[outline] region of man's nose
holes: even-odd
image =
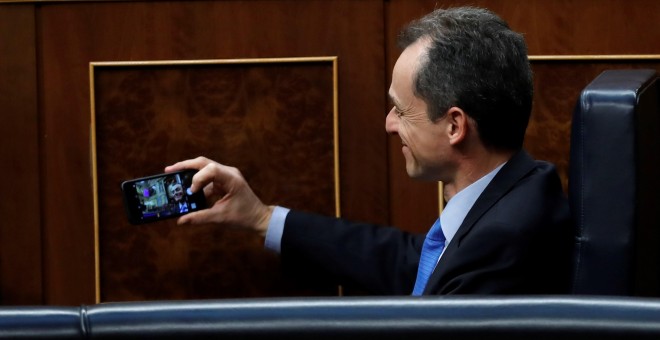
[[[395,113],[394,112],[394,108],[387,113],[385,124],[386,133],[394,135],[398,133],[398,119],[399,119]]]

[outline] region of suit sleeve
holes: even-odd
[[[300,273],[316,273],[312,275],[323,275],[326,280],[334,280],[339,284],[355,285],[374,294],[407,295],[412,292],[424,235],[414,235],[395,228],[359,223],[354,223],[339,219],[292,210],[287,216],[282,239],[281,256],[285,270]]]

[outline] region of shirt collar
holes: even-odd
[[[448,245],[456,233],[468,213],[478,198],[498,172],[507,163],[503,163],[492,171],[462,190],[456,194],[448,201],[446,206],[443,210],[440,217],[441,227],[446,238],[446,245]]]

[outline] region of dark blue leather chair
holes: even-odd
[[[421,298],[405,297],[356,297],[228,300],[199,302],[192,301],[103,304],[87,308],[85,323],[89,338],[167,338],[312,339],[511,339],[660,339],[660,300],[644,298],[554,297],[520,297],[430,296]]]
[[[15,339],[55,338],[64,339],[188,338],[239,339],[438,339],[585,339],[660,339],[660,299],[628,297],[588,297],[584,296],[524,297],[431,296],[422,298],[406,297],[358,297],[263,299],[110,303],[79,307],[0,307],[0,338]]]
[[[608,70],[601,74],[583,90],[575,109],[572,124],[569,185],[569,195],[571,208],[578,231],[573,293],[580,294],[658,296],[660,292],[660,240],[659,236],[660,220],[660,112],[658,108],[659,81],[655,70]]]
[[[83,338],[83,331],[81,328],[81,308],[77,307],[56,307],[44,306],[32,307],[23,306],[19,307],[6,307],[0,308],[0,338],[6,338],[10,339],[19,338],[25,339],[48,338],[65,338],[70,339],[79,338]]]

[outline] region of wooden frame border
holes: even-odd
[[[572,61],[581,62],[601,62],[624,61],[632,61],[636,62],[643,61],[656,61],[660,62],[660,54],[643,54],[639,55],[532,55],[528,56],[530,63],[539,62],[568,62]],[[441,214],[444,208],[444,202],[443,183],[438,181],[438,184],[439,215]]]
[[[528,56],[529,62],[540,61],[632,61],[655,60],[660,60],[660,54],[646,54],[634,55],[629,55],[532,55]]]
[[[320,62],[328,62],[332,64],[333,98],[333,119],[334,179],[335,213],[336,217],[340,217],[341,212],[340,197],[339,154],[338,95],[338,56],[321,56],[319,57],[262,58],[246,59],[214,59],[192,60],[170,60],[148,61],[89,62],[90,100],[91,107],[90,128],[90,146],[91,152],[90,157],[92,173],[93,189],[94,223],[94,250],[95,272],[95,297],[96,303],[101,303],[100,270],[99,227],[99,210],[98,185],[96,123],[95,86],[94,80],[96,68],[143,66],[147,67],[154,66],[167,66],[204,65],[223,64],[221,65],[254,64],[293,63]]]

